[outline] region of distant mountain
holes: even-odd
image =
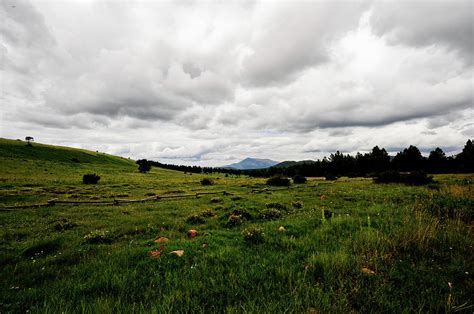
[[[279,162],[268,159],[247,158],[239,162],[221,167],[222,168],[228,168],[241,170],[254,169],[262,169],[271,167],[279,163]]]
[[[315,163],[315,161],[309,160],[304,160],[300,161],[284,161],[273,166],[273,167],[278,168],[284,168],[297,165],[307,164],[311,164]]]

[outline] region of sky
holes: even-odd
[[[473,64],[474,20],[473,1],[246,1],[121,1],[54,1],[0,0],[0,137],[15,139],[31,135],[38,142],[90,149],[136,159],[145,158],[167,163],[210,166],[223,166],[247,157],[268,158],[278,161],[316,159],[337,151],[349,153],[369,151],[374,146],[384,147],[393,154],[413,144],[426,154],[439,145],[449,156],[460,151],[468,139],[474,137],[474,96]]]

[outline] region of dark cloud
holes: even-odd
[[[470,0],[453,0],[449,1],[420,1],[376,2],[373,8],[371,22],[374,30],[377,35],[384,36],[391,42],[397,44],[405,44],[417,47],[433,45],[439,45],[446,46],[457,51],[471,64],[474,51],[473,42],[474,35],[473,2]]]

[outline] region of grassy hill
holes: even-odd
[[[145,174],[139,173],[133,161],[100,153],[38,144],[26,148],[24,142],[0,140],[0,206],[44,202],[52,198],[74,201],[110,201],[116,199],[138,199],[155,195],[174,195],[226,191],[225,194],[114,205],[92,204],[59,204],[49,207],[0,210],[0,312],[206,312],[250,313],[377,312],[435,312],[472,311],[474,256],[472,175],[437,175],[437,184],[414,187],[397,184],[379,185],[366,178],[341,178],[334,182],[310,177],[307,183],[282,189],[267,186],[264,179],[220,174],[200,175],[155,168]],[[97,185],[82,185],[82,174],[96,172],[102,177]],[[199,181],[206,176],[215,183],[204,187]],[[186,233],[190,228],[198,230],[198,237],[189,238]],[[181,258],[172,252],[183,250]],[[167,241],[155,242],[165,236]]]
[[[130,166],[134,162],[127,159],[103,153],[95,152],[86,150],[67,147],[47,145],[38,143],[33,143],[30,147],[24,141],[16,140],[12,140],[0,138],[0,158],[4,159],[19,159],[38,160],[50,162],[72,163],[74,159],[79,163],[124,166]]]

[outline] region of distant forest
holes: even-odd
[[[155,161],[151,161],[144,159],[138,160],[137,164],[147,163],[151,166],[191,173],[211,173],[215,172],[238,175],[248,175],[258,177],[267,177],[278,175],[294,176],[298,175],[310,177],[315,176],[335,177],[344,176],[371,176],[375,174],[390,171],[408,172],[417,171],[424,171],[430,173],[474,173],[474,145],[472,140],[468,140],[461,153],[453,156],[447,156],[439,147],[430,152],[429,157],[424,157],[416,146],[411,145],[398,153],[395,157],[390,157],[385,149],[375,146],[370,153],[358,153],[354,156],[337,151],[328,157],[314,161],[307,160],[298,162],[284,162],[269,168],[263,169],[243,170],[209,167],[189,166],[165,164]]]

